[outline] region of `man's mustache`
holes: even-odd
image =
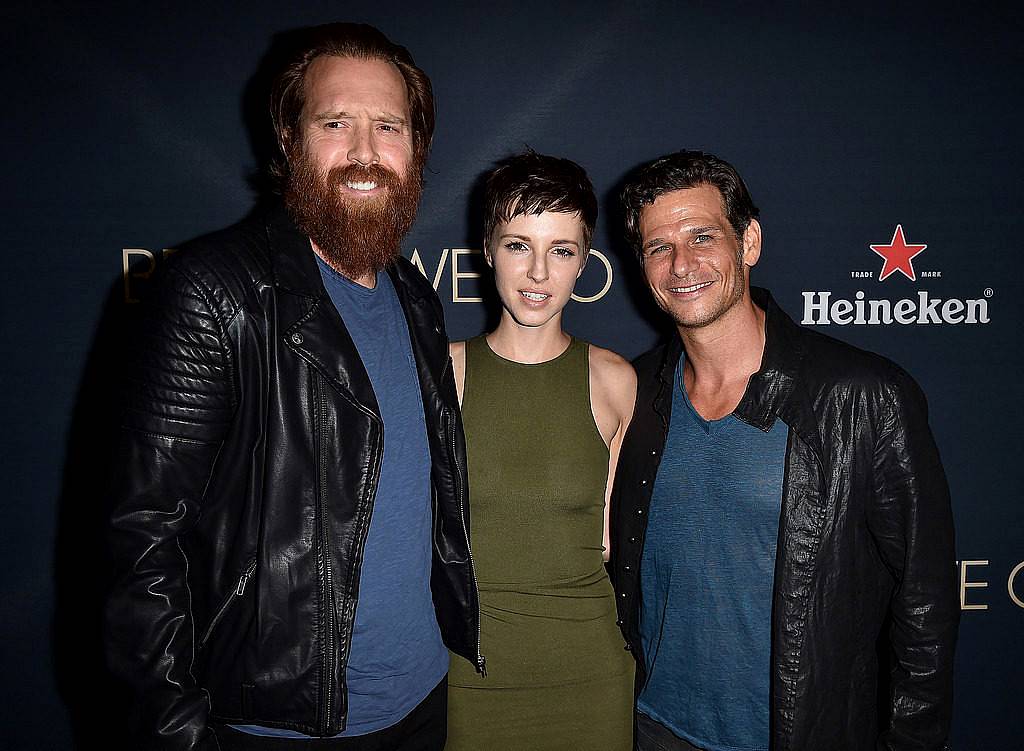
[[[382,165],[377,164],[367,165],[354,164],[331,168],[327,176],[327,184],[333,188],[343,185],[349,182],[374,182],[379,186],[394,189],[399,185],[400,179],[394,171]]]

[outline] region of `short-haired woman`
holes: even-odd
[[[603,564],[608,554],[608,500],[620,443],[632,413],[637,385],[634,370],[621,356],[569,336],[562,328],[562,313],[586,260],[598,209],[593,189],[583,169],[571,161],[528,152],[505,161],[487,177],[484,250],[503,308],[496,330],[450,347],[466,433],[471,510],[471,540],[481,599],[481,650],[487,657],[487,678],[482,680],[465,661],[453,660],[450,668],[448,751],[491,749],[592,749],[626,751],[632,748],[634,664],[617,627],[614,594]]]

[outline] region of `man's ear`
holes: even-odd
[[[493,259],[492,254],[490,249],[490,245],[489,241],[485,241],[483,249],[483,254],[487,265],[493,269]]]
[[[751,219],[743,235],[742,243],[743,247],[743,261],[746,266],[753,267],[759,260],[762,244],[761,228],[759,222],[755,219]]]
[[[286,161],[291,164],[299,154],[300,149],[296,138],[298,129],[288,126],[284,126],[281,130],[279,140],[279,146]]]

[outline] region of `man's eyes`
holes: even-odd
[[[378,131],[390,134],[398,134],[402,132],[400,126],[392,123],[379,123],[375,126]],[[333,120],[329,121],[325,121],[323,125],[324,129],[338,129],[350,127],[348,121],[342,120]]]
[[[671,251],[673,246],[665,242],[664,244],[653,246],[645,250],[645,256],[651,256],[656,255]],[[701,233],[694,236],[690,242],[693,244],[706,244],[714,241],[714,235],[707,233]]]
[[[525,243],[518,241],[509,241],[504,244],[505,248],[513,252],[524,252],[530,249],[528,247]]]
[[[574,250],[570,248],[561,246],[556,246],[551,249],[551,252],[558,256],[567,257],[574,257],[576,254]]]

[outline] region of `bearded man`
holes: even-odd
[[[112,540],[120,577],[107,609],[112,666],[134,689],[139,703],[137,747],[149,749],[442,749],[445,741],[447,647],[484,670],[478,642],[479,603],[469,550],[464,442],[440,302],[420,272],[398,254],[399,242],[414,221],[434,120],[431,84],[406,51],[368,25],[334,24],[308,30],[273,86],[271,111],[283,158],[275,169],[283,184],[284,203],[261,216],[189,243],[170,261],[132,372],[120,446]]]

